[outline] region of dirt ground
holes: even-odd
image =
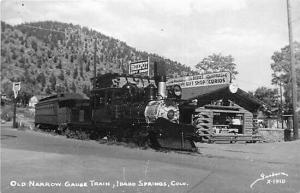
[[[283,192],[300,193],[300,159],[299,155],[300,141],[277,143],[240,144],[197,144],[201,153],[160,152],[150,149],[144,150],[137,148],[131,148],[120,145],[99,144],[95,141],[82,141],[29,130],[22,131],[11,128],[9,124],[3,124],[1,128],[1,192],[91,192],[116,193],[123,192],[134,193],[159,192],[163,193],[168,192],[176,193],[181,192],[195,193],[202,192],[273,192]]]

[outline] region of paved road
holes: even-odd
[[[299,141],[286,143],[262,144],[199,144],[201,154],[188,154],[172,152],[165,153],[152,150],[144,150],[114,145],[100,144],[94,141],[83,141],[66,138],[62,136],[53,136],[49,134],[30,131],[20,131],[2,125],[1,132],[1,189],[2,193],[11,192],[107,192],[117,193],[121,192],[136,193],[143,193],[150,192],[161,193],[170,192],[174,193],[181,192],[195,193],[202,192],[210,193],[221,192],[273,192],[283,192],[300,193],[300,174]]]

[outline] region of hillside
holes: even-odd
[[[90,80],[93,74],[94,52],[94,39],[97,38],[97,46],[98,48],[96,60],[97,66],[97,73],[102,74],[110,72],[119,73],[128,73],[128,64],[132,61],[146,59],[149,57],[165,61],[167,65],[168,73],[170,77],[189,74],[193,73],[190,68],[170,59],[166,59],[158,55],[141,51],[129,46],[124,42],[102,34],[99,32],[78,25],[49,21],[22,24],[16,26],[12,26],[1,21],[1,92],[11,96],[12,92],[11,90],[13,81],[22,81],[22,95],[29,95],[50,94],[62,91],[71,92],[82,92],[87,93],[91,85]]]

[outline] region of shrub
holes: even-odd
[[[1,109],[1,119],[7,121],[11,121],[13,117],[13,108],[10,106],[3,106]]]

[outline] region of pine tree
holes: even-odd
[[[67,69],[66,72],[67,76],[70,76],[71,73],[69,69]]]
[[[31,78],[28,68],[26,68],[24,74],[24,82],[27,83],[31,83]]]
[[[57,56],[54,56],[53,61],[55,63],[57,63]]]
[[[31,47],[35,50],[33,51],[37,52],[37,44],[33,39],[31,42]],[[26,47],[26,46],[25,45],[25,47]]]
[[[67,80],[65,80],[64,84],[65,92],[69,92],[69,90]]]
[[[80,76],[83,77],[83,63],[81,61],[79,65],[81,66],[79,66]]]
[[[51,90],[53,90],[54,91],[56,87],[56,78],[54,74],[52,73],[49,79]]]
[[[62,70],[60,70],[60,76],[59,74],[58,78],[63,81],[64,79],[64,71]]]
[[[73,80],[71,87],[70,88],[72,92],[76,93],[76,86]]]
[[[42,72],[37,76],[36,80],[40,83],[41,83],[42,87],[45,87],[46,80],[45,76],[43,72]]]
[[[78,69],[76,67],[73,73],[73,79],[77,79],[78,75]]]
[[[87,64],[86,65],[86,69],[85,67],[86,72],[89,72],[90,70],[90,61],[89,60]]]
[[[60,59],[57,66],[55,67],[58,69],[62,69],[62,63],[61,59]],[[56,62],[55,61],[55,63],[56,63]]]
[[[46,89],[45,88],[45,93],[49,95],[50,93],[51,95],[51,91],[48,85]]]
[[[88,96],[90,95],[90,90],[89,86],[85,85],[83,87],[83,91],[82,92]]]

